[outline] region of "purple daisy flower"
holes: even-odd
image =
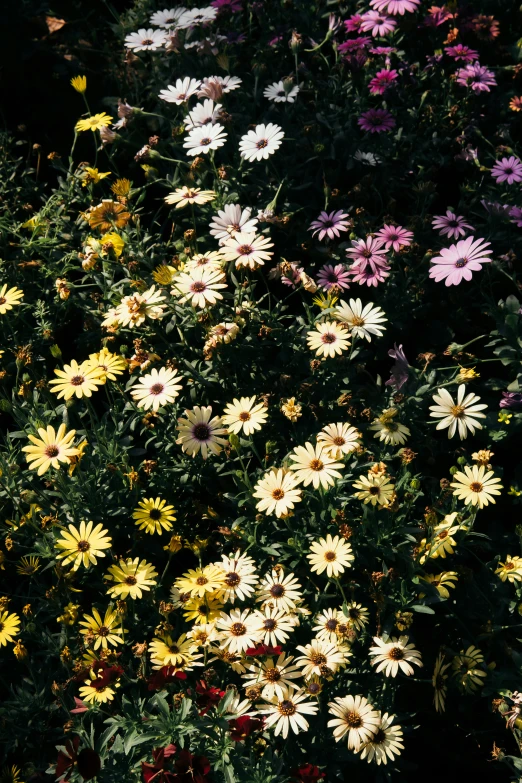
[[[317,282],[320,287],[328,291],[332,289],[345,289],[349,288],[350,277],[348,272],[343,264],[334,265],[324,265],[317,275]]]
[[[376,287],[379,283],[384,282],[389,275],[390,266],[384,262],[380,262],[376,265],[374,270],[369,266],[364,269],[356,263],[350,268],[349,273],[352,277],[352,282],[361,285],[373,286]]]
[[[341,210],[335,211],[328,213],[323,210],[317,219],[312,222],[308,230],[313,230],[313,237],[319,232],[319,242],[326,236],[332,240],[336,237],[339,237],[341,231],[345,231],[349,229],[350,225],[350,221],[347,222],[348,215]]]
[[[456,74],[456,80],[459,85],[471,88],[475,92],[481,92],[483,91],[490,92],[490,86],[496,86],[496,80],[493,72],[478,63],[474,63],[458,70]]]
[[[371,38],[365,36],[361,36],[354,39],[347,40],[339,45],[338,48],[339,53],[342,54],[350,53],[362,50],[371,43]]]
[[[519,227],[522,228],[522,209],[518,207],[512,207],[509,212],[509,214],[514,220],[510,221]]]
[[[462,60],[468,63],[478,60],[479,56],[478,52],[462,44],[458,44],[455,46],[449,46],[445,47],[446,54],[457,61]]]
[[[506,180],[509,185],[522,181],[522,165],[521,160],[514,156],[510,156],[509,158],[504,157],[501,161],[497,161],[491,169],[491,175],[495,178],[497,183],[505,182]]]
[[[473,236],[461,240],[455,245],[441,250],[441,255],[430,260],[434,266],[430,269],[429,276],[439,282],[445,279],[446,286],[457,285],[463,280],[471,281],[473,271],[480,271],[482,263],[488,263],[492,260],[486,257],[494,251],[486,249],[491,245],[482,238],[475,240]]]
[[[392,248],[396,252],[400,251],[401,246],[410,246],[413,238],[413,232],[405,229],[401,226],[393,226],[385,224],[382,229],[377,232],[376,236],[384,241],[386,250]]]
[[[367,265],[371,267],[373,271],[383,264],[387,264],[386,251],[384,247],[384,242],[381,238],[368,236],[365,240],[352,240],[352,247],[346,251],[347,255],[351,256],[354,263],[358,265],[361,269],[366,269]]]
[[[391,114],[391,113],[384,109],[371,109],[363,113],[362,113],[358,120],[359,126],[364,130],[373,133],[378,133],[392,130],[395,126],[395,120]]]
[[[345,30],[349,33],[352,32],[356,32],[360,29],[362,21],[362,16],[358,14],[354,14],[348,19],[344,21]]]
[[[368,11],[362,15],[362,20],[360,28],[363,32],[371,32],[373,37],[384,36],[391,32],[395,29],[397,23],[391,18],[379,13],[376,11]]]
[[[522,393],[518,392],[502,392],[502,398],[499,404],[499,408],[517,408],[522,406]]]
[[[448,209],[445,216],[434,216],[432,223],[433,228],[439,231],[440,236],[446,236],[451,239],[457,239],[461,236],[465,236],[468,230],[473,231],[474,229],[470,224],[466,223],[465,218],[457,215]]]
[[[388,355],[395,360],[395,364],[391,368],[391,378],[385,382],[385,386],[391,386],[398,392],[408,380],[410,366],[403,350],[402,344],[398,346],[394,343],[394,348],[388,351]]]
[[[372,78],[369,84],[370,94],[384,94],[389,87],[397,80],[398,72],[395,70],[382,69]]]
[[[372,8],[380,12],[385,11],[392,15],[403,15],[407,12],[415,12],[420,4],[420,0],[371,0],[370,5]]]

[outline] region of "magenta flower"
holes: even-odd
[[[396,125],[395,120],[391,114],[391,113],[384,109],[370,109],[362,114],[358,120],[359,126],[364,130],[373,133],[378,133],[391,130]]]
[[[372,8],[380,12],[385,11],[392,15],[403,15],[407,12],[415,12],[420,4],[420,0],[371,0],[370,5]]]
[[[468,63],[478,60],[479,56],[478,52],[462,44],[458,44],[455,46],[446,46],[445,49],[446,54],[457,61],[462,60]]]
[[[396,52],[398,50],[394,47],[386,46],[376,46],[369,50],[371,54],[380,55],[384,55],[388,56]]]
[[[328,291],[332,289],[345,289],[349,288],[350,277],[348,272],[343,264],[334,265],[324,265],[317,275],[317,284],[322,288]]]
[[[509,214],[513,219],[511,222],[518,226],[516,227],[522,228],[522,209],[518,207],[512,207],[509,212]]]
[[[396,26],[396,22],[392,19],[375,11],[369,11],[362,15],[362,20],[360,28],[363,32],[371,32],[374,37],[386,35],[394,30]]]
[[[353,264],[348,273],[352,276],[352,282],[361,285],[367,284],[365,285],[377,287],[379,283],[384,282],[389,275],[390,266],[384,262],[379,262],[374,271],[370,266],[363,269],[356,264]]]
[[[502,158],[502,160],[495,163],[491,170],[492,176],[496,178],[496,182],[499,183],[507,181],[508,185],[522,181],[522,165],[521,160],[514,156],[510,156],[509,158]]]
[[[469,87],[476,93],[484,91],[490,92],[490,86],[496,86],[496,80],[493,72],[478,63],[474,63],[466,66],[458,70],[456,74],[456,80],[459,85]]]
[[[338,48],[339,53],[344,54],[362,50],[371,43],[371,38],[366,36],[363,36],[348,40],[339,45]]]
[[[387,89],[396,81],[398,74],[396,70],[381,69],[369,83],[370,93],[383,95]]]
[[[308,230],[313,230],[313,237],[319,232],[319,242],[326,236],[332,240],[336,237],[339,237],[341,231],[346,231],[350,226],[350,221],[346,222],[348,215],[340,210],[329,213],[323,210],[317,219],[312,222]]]
[[[351,270],[357,265],[358,269],[365,270],[368,265],[374,272],[383,265],[387,265],[386,250],[384,247],[384,242],[381,238],[368,236],[365,240],[352,240],[352,248],[346,251],[348,255],[352,257],[353,264]]]
[[[449,238],[457,239],[461,236],[466,236],[467,230],[474,231],[474,229],[470,224],[466,223],[465,218],[457,215],[448,209],[445,216],[434,216],[432,223],[433,228],[439,230],[439,236],[446,236]]]
[[[211,0],[210,6],[218,9],[218,11],[223,11],[238,12],[242,11],[242,0]]]
[[[429,276],[439,282],[445,279],[446,286],[457,285],[463,280],[471,281],[473,271],[480,271],[482,263],[487,263],[492,260],[486,257],[494,251],[486,249],[491,245],[482,238],[475,240],[473,236],[459,241],[455,245],[441,250],[441,255],[430,260],[434,266],[430,269]]]
[[[413,238],[413,232],[407,230],[400,226],[385,225],[377,232],[376,236],[384,242],[386,250],[392,248],[396,252],[400,251],[401,246],[410,246]]]
[[[347,33],[359,31],[362,21],[362,16],[358,14],[354,14],[348,19],[344,21],[345,29]]]

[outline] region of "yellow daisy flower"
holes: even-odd
[[[18,634],[20,627],[20,618],[14,613],[9,614],[8,610],[0,613],[0,646],[6,646],[7,642],[14,642],[14,637]]]
[[[454,525],[453,523],[458,513],[454,512],[445,516],[443,521],[432,528],[431,537],[429,542],[427,538],[421,540],[419,547],[420,551],[425,551],[420,560],[421,565],[429,558],[435,559],[439,557],[445,559],[448,554],[454,554],[453,546],[456,546],[456,542],[453,536],[460,529],[459,525]]]
[[[37,469],[38,475],[43,475],[51,466],[58,470],[60,466],[59,462],[71,463],[71,458],[79,454],[78,448],[71,446],[77,431],[73,430],[66,433],[66,424],[61,424],[57,432],[49,425],[46,429],[42,428],[38,429],[39,438],[33,435],[27,435],[33,445],[23,446],[22,451],[26,452],[30,469]]]
[[[118,564],[112,565],[108,570],[107,579],[115,583],[107,590],[108,595],[119,600],[124,600],[129,597],[133,599],[138,599],[142,597],[144,591],[150,591],[150,587],[156,585],[156,578],[158,574],[153,566],[149,563],[137,557],[133,559],[120,560]]]
[[[79,93],[81,94],[85,92],[87,88],[87,77],[84,75],[79,75],[72,78],[70,81],[71,86]]]
[[[432,677],[432,683],[434,690],[434,705],[437,712],[445,712],[445,702],[447,689],[446,682],[449,675],[445,673],[451,664],[449,663],[444,663],[444,655],[439,652],[435,665]]]
[[[522,557],[507,555],[505,562],[499,562],[498,566],[495,572],[503,582],[507,580],[512,583],[522,581]]]
[[[101,255],[106,257],[111,249],[118,259],[122,254],[125,245],[125,241],[120,235],[115,232],[109,232],[102,235],[100,239],[101,249]]]
[[[82,700],[88,703],[94,702],[102,704],[113,700],[115,695],[115,690],[108,685],[92,684],[97,682],[97,676],[93,673],[90,675],[91,679],[85,681],[85,685],[80,688],[79,693]]]
[[[121,620],[118,614],[109,607],[106,611],[103,620],[98,610],[93,607],[91,615],[84,614],[84,620],[80,621],[79,625],[84,627],[79,632],[85,636],[85,641],[90,646],[94,641],[94,651],[100,648],[105,649],[109,646],[116,646],[123,643],[124,640],[122,635],[125,631],[121,626]]]
[[[101,370],[105,380],[117,380],[116,376],[123,374],[127,366],[125,359],[120,355],[111,353],[105,346],[100,352],[90,354],[88,362],[92,367]]]
[[[176,580],[175,585],[182,593],[190,593],[192,597],[197,596],[201,598],[208,593],[220,593],[226,589],[225,577],[226,575],[224,570],[214,565],[208,565],[203,568],[191,569]]]
[[[130,214],[126,207],[120,203],[110,199],[104,199],[100,204],[95,207],[88,213],[87,219],[91,228],[97,228],[101,231],[106,232],[114,228],[123,228],[128,222],[130,218]]]
[[[22,299],[23,295],[23,291],[22,291],[16,287],[11,287],[8,291],[6,283],[0,288],[0,314],[3,315],[14,306],[21,304],[20,300]]]
[[[115,181],[111,187],[111,191],[118,197],[125,198],[129,196],[132,185],[132,183],[129,179],[125,178],[120,178]]]
[[[302,446],[296,447],[290,455],[293,462],[291,468],[295,473],[297,480],[305,486],[312,484],[316,490],[320,484],[325,490],[334,485],[336,479],[342,478],[342,474],[337,470],[345,468],[343,463],[337,462],[330,456],[325,448],[319,443],[315,447],[309,442]]]
[[[106,177],[110,176],[112,172],[100,172],[97,168],[86,166],[83,168],[83,172],[81,176],[82,182],[82,187],[85,187],[91,184],[96,184]]]
[[[39,569],[40,565],[40,558],[36,556],[25,556],[20,559],[19,563],[16,568],[17,572],[21,575],[27,576],[31,576],[36,573]]]
[[[78,132],[88,131],[90,130],[95,131],[108,126],[111,123],[113,118],[104,112],[102,112],[80,120],[76,124],[74,129]]]
[[[419,578],[436,588],[441,598],[448,599],[450,596],[449,589],[454,589],[458,580],[458,574],[454,571],[450,571],[446,572],[442,572],[436,575],[430,574],[426,574]],[[424,594],[421,593],[419,597],[423,598]]]
[[[57,557],[63,561],[62,565],[72,564],[72,570],[76,570],[82,565],[87,568],[92,564],[96,565],[98,557],[105,557],[104,550],[111,547],[112,539],[107,535],[108,531],[104,529],[101,523],[95,526],[91,520],[86,524],[83,520],[78,530],[71,523],[68,527],[69,532],[62,530],[62,538],[55,542],[55,547],[62,551]]]
[[[194,654],[197,649],[195,642],[191,639],[187,639],[187,634],[183,634],[175,641],[168,635],[162,638],[155,638],[149,645],[149,651],[154,669],[160,669],[166,666],[173,666],[179,669],[184,668],[193,663],[196,659],[201,658],[201,654]],[[194,665],[202,665],[200,662]]]
[[[68,400],[74,396],[78,398],[92,396],[92,392],[97,390],[99,386],[105,384],[105,374],[101,368],[92,365],[88,360],[83,362],[79,365],[76,360],[72,360],[70,365],[65,365],[63,370],[55,369],[54,371],[58,378],[51,380],[49,383],[52,392],[57,394],[58,398]]]
[[[133,517],[138,528],[151,535],[155,533],[162,534],[163,530],[169,531],[173,527],[172,523],[177,519],[174,515],[174,507],[166,504],[166,501],[156,496],[156,499],[151,498],[140,501],[137,508],[133,513]]]
[[[215,596],[206,594],[202,597],[193,596],[183,605],[183,616],[187,622],[194,622],[197,624],[206,624],[214,622],[221,614],[221,610],[225,604]]]

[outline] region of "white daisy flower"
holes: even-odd
[[[226,429],[221,426],[222,422],[220,417],[216,416],[211,419],[212,406],[201,407],[196,405],[193,410],[185,410],[185,418],[178,419],[178,426],[179,436],[175,442],[182,446],[182,450],[194,457],[200,450],[203,460],[207,458],[209,450],[216,455],[220,453],[222,446],[226,445],[227,440],[221,436],[226,434]]]
[[[288,611],[296,608],[296,602],[302,599],[300,591],[301,585],[295,578],[293,572],[285,576],[282,568],[278,568],[265,575],[262,581],[257,594],[257,600],[264,605],[269,605],[277,609]]]
[[[161,28],[170,29],[176,26],[181,16],[186,10],[184,7],[176,7],[178,8],[164,9],[164,10],[155,12],[150,19],[150,24]]]
[[[285,643],[295,628],[295,623],[294,618],[283,609],[275,608],[267,604],[264,606],[262,611],[258,610],[254,611],[254,616],[256,620],[260,643],[267,645],[274,646],[280,643]]]
[[[222,562],[214,564],[225,572],[224,582],[226,586],[220,597],[222,601],[234,603],[237,596],[238,600],[244,600],[250,597],[254,592],[254,587],[258,583],[259,579],[256,572],[254,559],[245,554],[238,551],[232,556],[222,556]]]
[[[235,261],[236,268],[247,267],[253,270],[262,265],[273,256],[273,253],[267,249],[274,246],[269,238],[253,233],[248,233],[240,232],[224,240],[220,253],[221,252],[226,261]]]
[[[270,699],[275,695],[282,698],[286,689],[299,690],[300,686],[291,681],[302,677],[301,670],[291,662],[295,659],[291,656],[287,657],[285,653],[281,653],[276,660],[270,656],[264,661],[258,660],[246,665],[247,673],[243,675],[245,688],[256,686],[262,687],[261,696],[266,699]]]
[[[328,721],[328,726],[333,728],[334,737],[337,742],[347,736],[348,749],[358,751],[362,743],[368,742],[374,737],[380,722],[380,713],[361,695],[340,697],[329,703],[329,712],[336,717]]]
[[[316,715],[318,708],[317,703],[304,701],[307,695],[305,690],[294,692],[287,688],[281,696],[274,695],[265,706],[258,707],[259,712],[265,716],[265,727],[269,728],[275,725],[275,736],[281,734],[285,740],[291,728],[294,733],[307,730],[309,725],[303,714]]]
[[[257,125],[255,129],[250,131],[241,138],[239,145],[241,156],[250,162],[265,160],[271,155],[280,147],[285,134],[279,126],[272,123]]]
[[[297,650],[304,653],[296,659],[296,663],[302,668],[303,676],[307,679],[313,675],[330,677],[339,669],[346,665],[350,652],[348,648],[339,646],[336,642],[334,644],[316,639],[306,646],[297,646]]]
[[[224,275],[222,271],[211,266],[201,266],[196,268],[192,268],[189,273],[183,272],[178,275],[174,282],[174,286],[171,290],[171,294],[181,297],[180,302],[182,303],[190,301],[191,305],[202,309],[208,306],[215,305],[218,299],[222,299],[223,297],[219,290],[227,287],[224,281]]]
[[[219,85],[222,95],[238,89],[242,82],[242,80],[238,77],[229,75],[225,77],[218,76],[214,76],[206,77],[203,81],[202,88],[210,84],[215,84]]]
[[[354,427],[346,423],[327,424],[317,436],[317,441],[331,458],[336,459],[340,459],[343,454],[350,454],[358,448],[361,435],[359,431]]]
[[[421,653],[415,649],[414,644],[408,644],[409,636],[400,636],[398,639],[393,636],[390,640],[375,636],[373,639],[375,646],[370,648],[370,655],[374,657],[370,664],[377,666],[376,672],[384,672],[385,676],[389,676],[396,677],[399,669],[408,676],[413,674],[414,670],[412,664],[422,667]]]
[[[198,103],[189,113],[184,119],[184,123],[188,128],[192,128],[204,126],[208,124],[213,124],[217,122],[219,118],[222,105],[214,102],[212,99],[205,99],[202,103]]]
[[[125,46],[135,52],[151,50],[152,51],[161,48],[167,42],[166,34],[161,30],[146,29],[142,28],[136,32],[128,34],[125,39]]]
[[[449,428],[448,438],[452,438],[458,429],[460,440],[466,439],[468,429],[473,436],[475,428],[482,429],[482,425],[476,418],[485,418],[485,414],[480,411],[487,409],[487,404],[477,404],[481,398],[473,393],[465,395],[466,385],[460,384],[457,391],[457,399],[456,403],[446,388],[438,388],[438,394],[433,395],[433,399],[437,404],[430,407],[430,416],[441,420],[437,425],[436,430]]]
[[[186,76],[184,79],[177,79],[174,86],[170,85],[165,89],[161,90],[160,89],[159,98],[167,102],[179,105],[188,101],[190,97],[196,93],[201,85],[200,81]]]
[[[258,220],[251,217],[252,211],[249,207],[244,209],[238,204],[226,204],[223,210],[219,210],[217,215],[213,216],[210,226],[210,234],[213,236],[222,244],[228,239],[239,233],[255,233]],[[207,102],[213,103],[211,100]]]
[[[201,127],[195,127],[189,133],[183,145],[187,151],[187,155],[192,156],[203,154],[207,154],[210,150],[214,150],[224,145],[227,135],[222,125],[218,124],[208,124]]]
[[[268,514],[274,513],[278,517],[285,515],[293,508],[295,503],[301,501],[301,490],[295,488],[300,483],[299,480],[293,472],[285,472],[281,469],[277,470],[273,469],[258,481],[254,488],[253,497],[261,499],[255,506],[260,511],[264,511]]]
[[[219,631],[220,646],[233,653],[240,653],[256,645],[258,636],[255,620],[249,609],[242,610],[238,609],[234,609],[228,615],[222,611],[220,617],[216,622],[216,626]]]
[[[286,84],[281,80],[266,87],[263,93],[264,97],[276,103],[285,102],[293,103],[299,91],[299,87],[289,82]]]
[[[212,22],[217,17],[217,9],[211,6],[200,9],[196,8],[184,11],[181,15],[178,22],[178,27],[182,29],[198,25]]]
[[[388,759],[393,762],[405,747],[402,743],[403,735],[401,726],[397,725],[393,726],[391,725],[395,716],[385,713],[380,717],[380,721],[374,736],[361,747],[361,759],[366,758],[369,763],[375,761],[377,765],[383,764],[387,764]]]
[[[370,303],[363,307],[361,299],[350,299],[348,304],[341,299],[335,313],[337,320],[347,324],[354,335],[371,341],[371,334],[378,337],[382,336],[385,327],[381,324],[389,319],[384,317],[384,313],[381,308]]]
[[[138,381],[131,390],[132,398],[137,401],[137,405],[147,410],[152,408],[153,411],[157,411],[159,407],[174,401],[182,387],[179,383],[181,377],[177,375],[175,370],[164,368],[158,369],[152,369],[150,373],[138,379]]]

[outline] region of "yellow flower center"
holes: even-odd
[[[389,651],[388,656],[389,658],[396,661],[402,660],[404,657],[404,651],[399,647],[394,647]]]
[[[314,653],[312,652],[310,656],[310,660],[315,666],[319,666],[324,665],[327,663],[327,659],[325,655],[321,653]]]
[[[281,715],[286,716],[290,716],[295,714],[297,710],[294,704],[289,700],[284,700],[278,705],[278,709]]]
[[[233,636],[241,636],[245,635],[247,630],[245,625],[243,623],[237,622],[233,624],[232,625],[230,629]]]
[[[312,459],[309,465],[309,468],[314,471],[320,472],[324,469],[324,465],[322,461],[318,459]]]
[[[479,482],[472,482],[469,487],[472,492],[479,493],[483,490],[483,484]]]
[[[279,500],[283,499],[285,494],[283,490],[281,488],[277,488],[272,491],[272,496],[275,500]]]
[[[269,681],[270,682],[276,682],[280,680],[281,679],[281,675],[280,671],[276,668],[270,668],[265,671],[265,679]]]
[[[453,416],[457,418],[461,417],[464,412],[465,412],[465,408],[461,405],[453,405],[450,410],[450,412]]]
[[[362,317],[358,316],[354,316],[351,320],[351,325],[354,326],[360,326],[364,325],[365,321]]]
[[[328,551],[324,553],[324,559],[329,562],[335,561],[336,559],[336,553],[333,551]]]
[[[351,729],[356,729],[362,727],[362,721],[360,715],[354,711],[350,711],[344,714],[344,719],[347,725]]]

